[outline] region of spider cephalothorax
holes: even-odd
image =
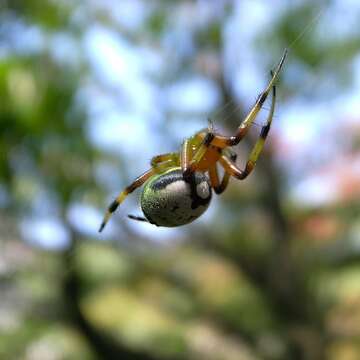
[[[234,136],[224,136],[213,131],[212,127],[200,131],[184,141],[179,152],[170,153],[154,156],[151,161],[151,168],[136,179],[133,183],[126,187],[110,205],[99,230],[103,230],[111,215],[130,193],[145,183],[141,198],[141,206],[145,217],[130,216],[132,219],[149,222],[156,225],[171,227],[183,225],[191,222],[200,216],[207,208],[210,202],[212,189],[218,194],[222,193],[226,188],[231,176],[241,180],[245,179],[253,169],[262,150],[269,131],[274,113],[276,92],[275,84],[285,59],[287,53],[286,49],[266,88],[259,96],[255,104],[238,128]],[[261,108],[272,89],[272,99],[270,111],[266,123],[262,128],[259,137],[250,154],[244,169],[240,169],[236,164],[236,155],[230,147],[237,145],[246,134],[261,109]],[[218,172],[217,163],[223,168],[224,174],[220,180]]]

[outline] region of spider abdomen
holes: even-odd
[[[205,174],[201,172],[195,172],[190,180],[185,181],[181,168],[173,168],[163,173],[152,177],[145,183],[141,198],[141,208],[146,218],[152,223],[158,226],[173,227],[187,224],[193,221],[203,214],[210,204],[212,194],[210,182]]]

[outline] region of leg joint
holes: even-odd
[[[209,146],[214,138],[215,136],[212,132],[208,132],[205,137],[203,143],[205,146]]]

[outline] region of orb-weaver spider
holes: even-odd
[[[128,195],[145,183],[141,198],[141,206],[145,217],[140,217],[129,215],[133,220],[146,221],[159,226],[173,227],[183,225],[191,222],[200,216],[207,208],[211,199],[212,187],[217,194],[221,194],[226,188],[231,176],[243,181],[251,173],[262,150],[271,125],[275,107],[275,99],[276,95],[275,84],[287,54],[286,49],[274,72],[271,72],[272,77],[267,87],[259,96],[254,106],[238,128],[234,136],[224,136],[214,132],[212,126],[198,132],[183,142],[180,152],[176,152],[159,155],[152,158],[150,169],[138,177],[135,181],[125,188],[109,206],[98,232],[101,232],[111,216]],[[259,137],[252,150],[243,171],[236,164],[236,155],[230,147],[237,145],[246,134],[261,109],[261,108],[272,89],[272,100],[269,114],[266,123],[262,128]],[[217,168],[217,162],[223,167],[224,175],[220,181]],[[209,178],[204,174],[208,172]]]

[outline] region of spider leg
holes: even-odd
[[[237,145],[240,141],[246,134],[252,124],[257,116],[268,96],[271,90],[275,85],[284,62],[287,54],[287,49],[285,49],[281,59],[272,75],[272,77],[268,85],[264,91],[260,94],[255,104],[238,128],[235,136],[226,136],[216,135],[212,141],[212,145],[224,148],[228,146],[232,146]]]
[[[161,172],[165,170],[171,166],[179,166],[180,164],[179,154],[174,152],[171,153],[163,154],[155,156],[151,159],[151,167],[157,171],[155,172]]]
[[[189,139],[185,139],[182,145],[180,156],[180,165],[184,175],[189,173],[190,164],[192,153],[193,144],[192,143],[191,138],[187,138]]]
[[[111,216],[116,210],[121,203],[123,202],[126,197],[136,189],[144,184],[150,177],[156,173],[155,169],[151,168],[151,169],[147,171],[134,180],[135,181],[125,188],[113,201],[109,206],[102,222],[99,229],[100,233],[104,228]]]
[[[209,128],[204,137],[198,145],[200,135],[203,131],[199,132],[193,137],[185,140],[182,146],[180,158],[180,162],[183,173],[185,179],[189,179],[194,172],[196,171],[197,165],[203,158],[207,151],[215,135]],[[194,147],[197,148],[194,153]]]
[[[230,177],[229,173],[225,171],[222,179],[220,183],[218,171],[216,164],[215,164],[210,167],[208,171],[209,173],[210,181],[211,185],[214,190],[216,194],[220,194],[227,188]]]
[[[145,222],[149,222],[145,217],[133,215],[129,214],[128,217],[129,218],[136,221]]]
[[[240,170],[232,160],[225,155],[222,155],[218,162],[224,167],[225,172],[239,179],[243,179],[247,177],[251,172],[255,166],[260,154],[263,149],[266,139],[270,129],[275,109],[276,89],[275,84],[273,87],[273,93],[271,107],[266,123],[262,128],[259,137],[251,151],[247,162],[244,170]]]
[[[276,95],[276,89],[275,84],[272,89],[272,99],[270,111],[268,115],[266,123],[261,129],[261,131],[258,139],[250,153],[249,158],[246,164],[245,171],[246,172],[251,172],[254,167],[259,156],[262,151],[271,126],[274,114],[275,109]]]
[[[211,185],[214,190],[216,194],[221,194],[227,188],[231,174],[229,172],[225,171],[222,178],[221,182],[220,183],[218,171],[216,164],[213,164],[209,169],[209,173],[210,181]],[[237,156],[234,152],[230,154],[230,158],[229,160],[234,163],[235,163]]]
[[[245,171],[238,168],[237,165],[232,162],[231,161],[230,159],[225,156],[221,156],[219,160],[219,161],[221,165],[224,169],[225,173],[226,173],[240,180],[244,179],[249,174],[245,172]]]

